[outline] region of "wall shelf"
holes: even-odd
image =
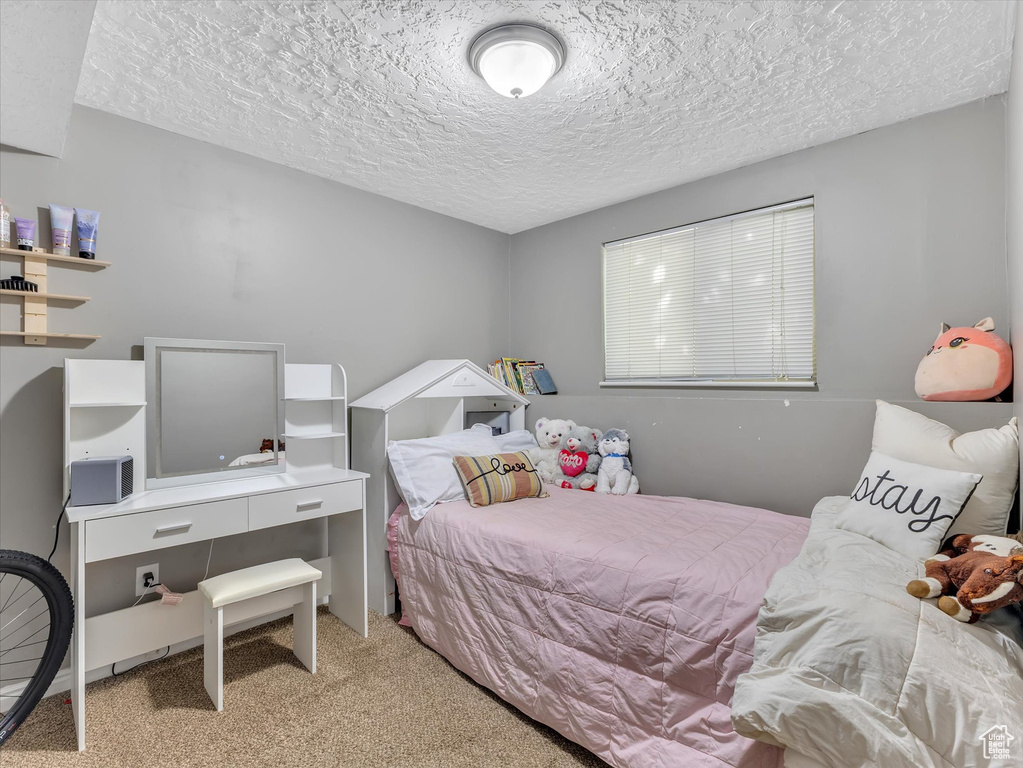
[[[30,251],[0,247],[0,256],[23,259],[22,273],[27,281],[35,283],[39,292],[17,291],[2,288],[0,295],[15,296],[22,300],[22,331],[0,331],[0,335],[22,337],[26,345],[46,345],[49,340],[78,340],[91,341],[99,339],[100,335],[48,332],[47,323],[48,302],[53,301],[88,302],[90,297],[49,293],[47,283],[49,264],[80,267],[95,270],[110,266],[109,262],[52,254],[40,249]]]
[[[59,294],[34,292],[5,289],[0,289],[0,295],[21,297],[40,298],[51,300],[78,302],[85,302],[90,300],[90,297],[82,296]]]
[[[99,260],[85,259],[79,257],[58,255],[39,250],[27,251],[19,249],[4,248],[0,248],[0,254],[7,256],[18,257],[30,256],[52,262],[93,269],[101,269],[110,266],[111,262]]]
[[[96,340],[102,337],[98,335],[48,332],[44,332],[10,331],[4,330],[0,332],[0,336],[13,336],[24,337],[26,340],[26,344],[45,344],[45,341],[39,342],[31,340],[33,339],[56,339],[79,340]]]

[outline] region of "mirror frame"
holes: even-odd
[[[284,439],[285,422],[284,405],[285,381],[285,345],[280,343],[243,342],[145,337],[144,351],[146,389],[146,489],[152,489],[193,485],[286,473],[286,464],[279,461],[276,441]],[[250,352],[269,352],[274,354],[276,375],[275,379],[276,427],[274,455],[278,459],[273,464],[220,470],[214,469],[197,472],[160,477],[155,476],[158,470],[158,456],[161,432],[159,373],[159,353],[164,350],[227,351]]]

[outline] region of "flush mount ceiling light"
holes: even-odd
[[[470,65],[497,93],[510,98],[518,98],[531,95],[540,89],[563,65],[565,54],[564,47],[557,37],[538,27],[526,24],[509,24],[492,28],[479,35],[471,44],[468,55]]]

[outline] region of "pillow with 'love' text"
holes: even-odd
[[[962,511],[982,478],[980,474],[935,468],[903,461],[875,451],[870,456],[853,493],[835,522],[836,527],[866,536],[897,552],[916,559],[927,558],[936,553],[946,534]]]
[[[474,508],[531,497],[538,498],[549,497],[538,474],[526,452],[479,456],[455,456],[453,460],[455,468],[464,487],[469,504]]]

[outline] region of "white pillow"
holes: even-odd
[[[1012,418],[1006,426],[961,434],[946,425],[907,409],[878,400],[872,443],[872,449],[901,460],[943,469],[982,474],[983,478],[962,514],[952,526],[949,535],[968,534],[1005,535],[1019,477],[1019,435],[1017,419]]]
[[[534,435],[529,430],[517,430],[502,434],[493,436],[500,447],[501,452],[518,452],[538,448],[538,444]]]
[[[453,463],[454,455],[488,455],[502,452],[491,433],[491,428],[484,424],[477,424],[471,429],[434,437],[388,442],[387,452],[393,476],[400,494],[407,504],[413,519],[420,520],[437,503],[466,498],[465,492]]]
[[[935,554],[950,528],[983,477],[979,474],[940,469],[907,462],[873,451],[870,456],[854,491],[845,507],[836,517],[834,526],[866,536],[895,551],[918,560]]]

